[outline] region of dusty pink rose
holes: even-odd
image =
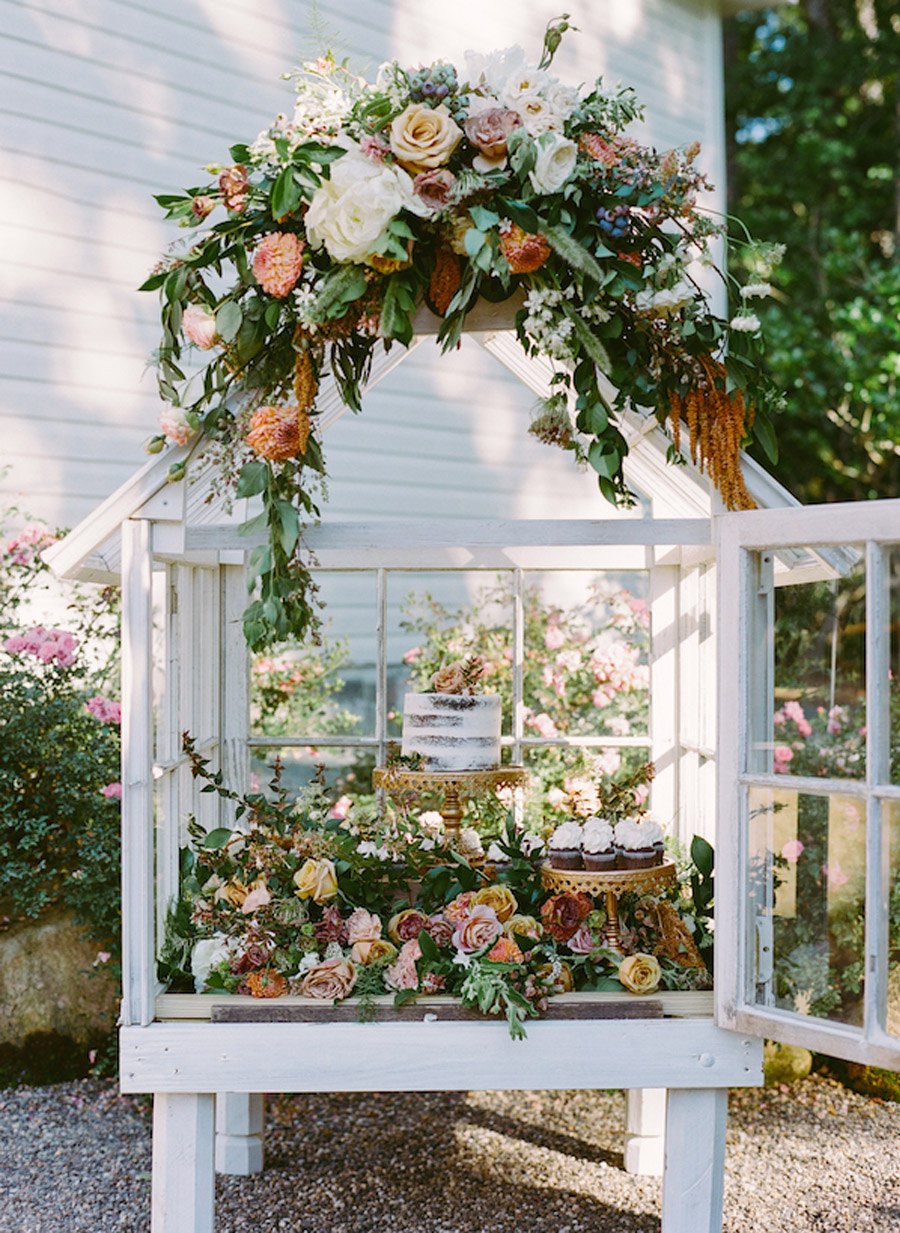
[[[299,985],[300,993],[304,996],[333,1001],[347,997],[356,983],[356,969],[353,963],[347,960],[335,958],[321,963],[311,969],[303,978]]]
[[[122,786],[121,782],[113,782],[101,789],[101,795],[109,799],[122,799]]]
[[[416,909],[402,909],[390,919],[387,927],[389,937],[397,943],[405,942],[416,939],[421,931],[429,928],[429,917]]]
[[[558,729],[555,723],[549,715],[545,712],[529,716],[527,720],[528,725],[541,736],[547,739],[551,739],[558,736]]]
[[[175,407],[166,407],[161,413],[159,419],[159,426],[164,435],[174,444],[181,446],[187,445],[196,434],[196,430],[189,422],[183,409]]]
[[[449,904],[444,908],[444,916],[455,926],[466,917],[470,909],[475,892],[471,891],[466,891],[461,893]]]
[[[77,638],[69,632],[55,628],[36,626],[19,635],[15,635],[5,640],[2,647],[10,654],[26,653],[46,664],[55,663],[61,667],[69,667],[74,663],[79,643]]]
[[[373,941],[381,937],[382,931],[382,923],[378,915],[370,913],[362,908],[356,908],[347,921],[347,941],[351,944],[367,941]]]
[[[436,212],[449,204],[451,192],[455,183],[455,176],[448,170],[440,168],[416,174],[413,183],[414,191],[428,208]]]
[[[242,212],[246,207],[249,190],[248,174],[245,166],[241,164],[236,164],[222,171],[219,177],[219,186],[223,196],[223,201],[226,209],[238,213]]]
[[[473,907],[457,926],[452,938],[453,945],[459,950],[468,953],[478,951],[494,942],[502,934],[503,928],[495,910],[487,905],[480,904]]]
[[[241,912],[245,915],[250,915],[271,902],[271,896],[264,879],[260,880],[253,884],[248,894],[241,905]]]
[[[785,843],[781,850],[781,856],[792,864],[798,861],[804,850],[804,845],[798,838]]]
[[[466,120],[464,127],[468,141],[478,149],[479,153],[472,161],[475,169],[483,172],[505,167],[508,151],[507,142],[509,135],[514,128],[521,126],[522,121],[518,113],[504,107],[496,107],[486,109]]]
[[[198,304],[190,304],[184,311],[182,318],[182,332],[189,341],[202,350],[210,349],[215,343],[217,334],[215,317],[204,307]]]
[[[117,724],[121,724],[121,704],[113,700],[100,695],[95,695],[89,699],[84,708],[100,722]]]
[[[421,958],[421,952],[417,939],[410,939],[404,943],[395,962],[385,969],[384,976],[384,982],[390,988],[396,991],[416,989],[419,982],[416,967],[416,961]]]
[[[794,754],[791,748],[786,745],[776,745],[773,752],[774,773],[779,774],[787,773],[789,764],[793,759]]]
[[[556,625],[548,625],[544,638],[544,644],[547,649],[554,650],[560,649],[565,644],[565,636],[563,631]]]
[[[432,916],[427,927],[428,932],[438,947],[442,948],[451,946],[455,926],[442,914]]]

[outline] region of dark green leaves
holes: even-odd
[[[267,485],[269,474],[269,468],[267,462],[260,460],[256,460],[244,464],[239,476],[235,495],[240,498],[245,498],[260,494],[264,491]]]
[[[272,188],[270,196],[272,215],[279,223],[296,211],[301,202],[301,190],[295,176],[293,166],[288,166],[283,169],[278,176]]]
[[[415,311],[417,298],[414,277],[411,271],[401,271],[390,276],[386,283],[382,308],[381,321],[382,332],[385,338],[394,338],[408,346],[413,337],[412,318]]]

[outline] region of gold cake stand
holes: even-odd
[[[624,953],[621,940],[618,906],[619,896],[628,893],[644,894],[670,887],[678,883],[675,862],[667,861],[662,864],[643,869],[592,871],[555,869],[548,862],[542,865],[541,876],[543,888],[553,891],[583,892],[594,898],[606,894],[606,922],[603,933],[605,947],[620,954]]]
[[[374,769],[372,782],[376,788],[383,789],[393,796],[416,795],[430,791],[441,791],[442,797],[441,814],[449,840],[458,842],[464,802],[477,796],[504,787],[515,788],[526,784],[527,772],[523,766],[506,766],[482,770],[447,772],[409,769],[401,766],[388,766]]]

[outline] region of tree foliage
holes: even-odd
[[[787,245],[774,294],[758,311],[765,329],[769,369],[788,400],[777,424],[781,458],[775,473],[804,501],[892,497],[900,493],[900,273],[897,262],[900,198],[898,173],[900,16],[891,0],[804,0],[731,18],[726,27],[728,129],[732,136],[730,176],[731,209],[748,220],[756,236]]]

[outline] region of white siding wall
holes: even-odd
[[[228,143],[254,136],[291,98],[278,73],[319,49],[311,43],[307,3],[289,0],[0,0],[0,466],[10,467],[0,489],[22,496],[33,511],[53,521],[72,525],[142,463],[141,442],[155,428],[159,407],[146,359],[156,342],[156,298],[134,292],[171,235],[150,195],[194,183],[200,165],[225,158]],[[546,471],[547,452],[509,428],[524,429],[531,397],[471,344],[447,364],[422,349],[373,395],[362,419],[348,417],[334,430],[330,451],[334,513],[344,516],[394,513],[397,482],[407,481],[402,513],[572,514],[597,509],[594,483],[573,481],[567,459]],[[662,147],[701,137],[707,169],[722,182],[722,102],[715,0],[573,0],[569,7],[582,33],[565,42],[557,66],[566,80],[629,80],[649,106],[645,135]],[[484,50],[518,41],[535,54],[545,22],[561,8],[555,0],[518,0],[517,4],[463,0],[441,7],[404,0],[320,0],[319,10],[357,67],[372,69],[392,53],[413,63],[441,56],[459,61],[468,45]]]

